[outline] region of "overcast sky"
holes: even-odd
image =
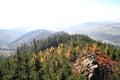
[[[120,0],[0,0],[0,29],[6,29],[20,27],[28,27],[31,29],[43,28],[47,29],[56,29],[56,27],[61,27],[61,26],[65,27],[65,26],[81,24],[81,23],[94,21],[109,20],[119,19],[120,17]]]

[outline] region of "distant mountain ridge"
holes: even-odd
[[[8,43],[3,40],[4,42],[1,41],[0,48],[0,58],[1,56],[4,57],[2,58],[7,57],[11,55],[15,54],[15,49],[25,43],[30,44],[32,41],[33,43],[34,38],[36,40],[42,40],[48,37],[49,36],[53,35],[55,32],[41,29],[32,31],[26,32],[21,33],[23,32],[20,33],[20,31],[16,30],[12,30],[13,32],[10,31],[10,30],[6,30],[2,32],[2,30],[1,33],[2,33],[1,36],[5,36],[8,38],[4,40],[7,40],[5,41],[9,40],[8,41]],[[13,35],[6,35],[8,34],[12,33],[11,34]],[[15,39],[12,38],[13,36],[14,38]],[[18,34],[19,33],[19,36]],[[15,35],[17,36],[14,36]]]
[[[102,22],[90,22],[83,24],[75,26],[70,26],[63,28],[63,31],[66,32],[73,34],[83,34],[87,35],[93,39],[96,40],[100,41],[104,43],[107,43],[112,44],[119,47],[120,45],[120,22],[110,22],[104,21]],[[9,49],[13,48],[12,49],[25,43],[29,44],[34,40],[32,39],[40,40],[45,39],[45,38],[54,34],[56,34],[56,32],[47,30],[40,29],[28,32],[28,30],[23,28],[17,28],[19,29],[4,30],[0,30],[0,49]]]
[[[16,39],[21,36],[28,31],[26,30],[28,29],[24,28],[20,27],[22,28],[10,29],[0,29],[0,48],[8,48],[8,44],[15,40]]]
[[[88,32],[88,36],[89,36],[96,39],[101,41],[101,40],[106,43],[110,43],[111,44],[120,46],[120,23],[110,23],[106,24],[103,24],[98,26],[94,26],[87,30]]]
[[[67,30],[68,32],[76,34],[76,33],[79,34],[79,33],[82,34],[88,35],[90,37],[96,40],[101,41],[112,44],[119,46],[120,46],[120,22],[115,22],[109,21],[111,22],[107,21],[102,21],[104,22],[92,22],[86,23],[72,27],[68,28]]]
[[[52,35],[52,34],[55,32],[51,31],[40,29],[41,30],[37,30],[31,31],[18,38],[10,43],[9,46],[14,48],[21,45],[25,43],[30,44],[33,40],[33,39],[37,40],[41,40],[47,37]]]

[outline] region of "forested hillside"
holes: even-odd
[[[23,46],[17,48],[16,55],[9,57],[11,58],[5,59],[0,59],[0,80],[88,80],[86,79],[95,80],[107,80],[105,79],[112,80],[120,80],[120,49],[117,49],[112,46],[101,43],[97,41],[95,41],[84,35],[77,34],[71,35],[68,34],[63,32],[61,32],[42,40],[36,40],[34,39],[31,45],[25,44],[21,45]],[[83,66],[80,71],[77,67],[81,66],[81,64],[85,62],[85,60],[90,59],[94,56],[95,56],[93,63],[92,62],[93,67],[97,66],[97,71],[95,71],[97,75],[98,76],[94,75],[94,73],[92,70],[92,74],[85,70],[90,69],[88,67],[86,68],[86,66],[91,66],[90,65],[86,65],[85,68]]]
[[[56,33],[53,31],[44,30],[42,29],[30,31],[29,32],[25,31],[24,32],[24,28],[22,32],[21,28],[20,30],[12,29],[14,30],[2,30],[4,31],[0,30],[1,34],[0,35],[0,57],[4,57],[2,58],[8,57],[14,54],[15,54],[15,49],[19,46],[23,45],[25,43],[30,44],[28,45],[32,44],[33,39],[40,40],[42,40],[48,37],[49,36],[51,36]],[[26,32],[28,33],[25,33]]]

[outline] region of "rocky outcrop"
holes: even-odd
[[[76,61],[75,62],[71,62],[71,66],[76,73],[77,75],[81,75],[86,77],[88,80],[110,80],[108,79],[109,77],[109,76],[112,72],[111,66],[112,68],[115,63],[114,61],[113,61],[105,55],[103,54],[101,54],[90,52],[86,55],[85,55],[80,58],[76,59]]]

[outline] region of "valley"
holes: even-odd
[[[118,22],[88,22],[90,23],[85,23],[80,25],[68,27],[64,28],[63,31],[74,34],[82,34],[86,35],[95,40],[100,41],[103,43],[111,44],[114,45],[114,46],[119,48],[120,46],[120,23]],[[17,28],[19,29],[4,30],[0,30],[0,32],[3,34],[0,34],[0,48],[5,49],[15,49],[19,46],[24,45],[24,43],[27,43],[29,46],[31,43],[34,39],[38,40],[42,40],[57,33],[58,32],[52,31],[41,29],[37,30],[29,31],[25,28]],[[6,51],[6,53],[9,54],[9,51]],[[75,27],[74,28],[74,29],[71,28]]]
[[[103,21],[99,22],[91,22],[85,23],[78,25],[74,26],[74,30],[73,27],[69,27],[69,28],[65,30],[67,31],[74,34],[76,33],[77,34],[83,34],[88,36],[96,40],[101,41],[105,43],[112,43],[114,45],[115,43],[116,46],[120,46],[120,22],[116,22],[112,21],[114,22],[110,21],[112,22],[108,21]]]

